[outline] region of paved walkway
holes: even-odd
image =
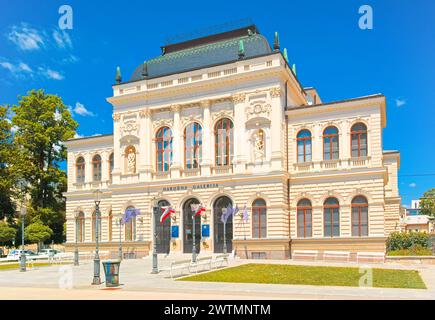
[[[435,266],[427,265],[369,264],[373,267],[409,269],[419,270],[428,289],[391,289],[296,285],[215,283],[199,282],[175,281],[169,278],[167,272],[156,275],[150,274],[152,258],[148,257],[144,259],[130,260],[124,260],[121,265],[120,280],[122,285],[119,289],[111,290],[106,289],[104,283],[100,286],[92,286],[93,266],[92,261],[84,262],[79,267],[69,266],[62,266],[40,267],[23,273],[16,270],[0,271],[0,299],[147,299],[227,299],[231,300],[244,299],[254,300],[259,299],[265,300],[270,299],[435,299]],[[324,262],[256,260],[237,260],[232,260],[230,264],[234,266],[246,263],[274,263],[308,265],[349,266],[357,266],[357,264],[329,263]],[[174,257],[164,258],[159,256],[159,266],[167,266]],[[186,257],[175,257],[177,259]]]

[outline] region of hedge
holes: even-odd
[[[430,248],[430,238],[428,234],[423,232],[412,232],[408,233],[394,232],[387,238],[386,246],[388,251],[392,251],[405,249],[409,249],[417,247],[424,248]]]

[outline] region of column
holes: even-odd
[[[181,122],[180,124],[180,105],[175,105],[171,106],[172,113],[173,111],[174,122],[172,130],[173,139],[172,143],[173,153],[173,161],[171,167],[171,178],[180,178],[180,172],[182,164],[182,148],[181,150],[183,144],[182,139],[182,134],[180,131]]]
[[[110,179],[109,174],[109,159],[110,153],[109,151],[105,151],[101,153],[102,163],[102,185],[103,187],[107,187],[107,183],[109,180]]]
[[[92,174],[92,163],[91,154],[88,153],[84,155],[85,163],[85,186],[87,187],[91,187],[91,189],[93,179]]]
[[[312,162],[314,163],[314,167],[317,171],[321,169],[320,167],[320,163],[323,159],[323,153],[322,155],[323,149],[323,139],[321,130],[321,126],[319,124],[315,124],[312,128]]]
[[[152,155],[153,142],[154,136],[153,138],[152,118],[151,120],[152,114],[151,109],[147,109],[145,112],[145,136],[141,138],[145,139],[145,169],[147,177],[147,180],[150,180],[153,167],[153,153]]]
[[[114,126],[113,136],[114,146],[114,150],[113,148],[114,156],[114,168],[112,174],[112,183],[115,184],[119,184],[120,182],[121,168],[121,156],[122,150],[120,150],[119,132],[120,124],[119,122],[121,117],[120,114],[115,113],[113,114]]]
[[[245,129],[245,123],[246,117],[244,109],[246,96],[243,92],[232,96],[234,107],[234,126],[233,130],[234,138],[234,157],[233,164],[235,173],[241,173],[245,172],[247,159],[247,141]]]
[[[274,87],[269,90],[270,97],[272,110],[271,113],[271,152],[272,150],[271,159],[271,170],[283,170],[283,153],[282,149],[283,143],[283,134],[282,130],[283,124],[283,107],[281,99],[281,87]]]
[[[212,157],[211,134],[212,134],[211,123],[210,113],[211,101],[209,100],[200,101],[203,108],[203,117],[202,140],[202,155],[201,170],[201,174],[207,176],[211,175]]]
[[[149,168],[150,158],[149,160],[150,154],[149,150],[150,148],[150,140],[151,138],[148,132],[149,125],[150,111],[148,108],[139,112],[139,153],[138,164],[139,180],[144,181],[149,180],[150,176],[150,166]]]

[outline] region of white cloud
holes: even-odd
[[[85,106],[79,102],[77,102],[73,111],[75,112],[73,113],[83,116],[96,116],[91,111],[87,110]]]
[[[66,31],[63,30],[59,31],[55,29],[52,34],[54,40],[56,44],[59,48],[72,48],[72,43],[71,39],[69,35]]]
[[[18,76],[23,73],[32,73],[33,71],[26,63],[20,62],[16,64],[6,61],[0,61],[0,67],[1,67],[7,70],[13,74],[14,76]]]
[[[14,133],[18,130],[18,127],[16,126],[12,126],[11,128],[11,132]]]
[[[63,80],[64,78],[64,77],[60,72],[53,70],[49,68],[41,67],[38,68],[40,74],[49,79],[58,80]]]
[[[7,35],[7,38],[15,44],[22,50],[37,50],[45,46],[44,38],[43,33],[31,27],[25,23],[21,23],[20,25],[16,25],[12,26],[10,31]]]
[[[85,136],[78,134],[80,133],[76,133],[74,136],[75,139],[82,138]]]
[[[62,63],[64,64],[75,63],[79,61],[79,58],[76,56],[71,54],[67,57],[62,59],[61,62]]]
[[[395,99],[396,105],[398,107],[400,107],[406,104],[406,100],[402,99]]]
[[[409,187],[414,188],[417,186],[416,183],[413,182],[409,184]]]
[[[20,62],[18,66],[21,71],[33,72],[32,71],[32,69],[26,64],[22,62]]]

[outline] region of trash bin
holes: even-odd
[[[115,287],[119,286],[119,270],[121,261],[119,260],[107,260],[102,262],[105,274],[106,282],[105,280],[106,286],[107,287]]]

